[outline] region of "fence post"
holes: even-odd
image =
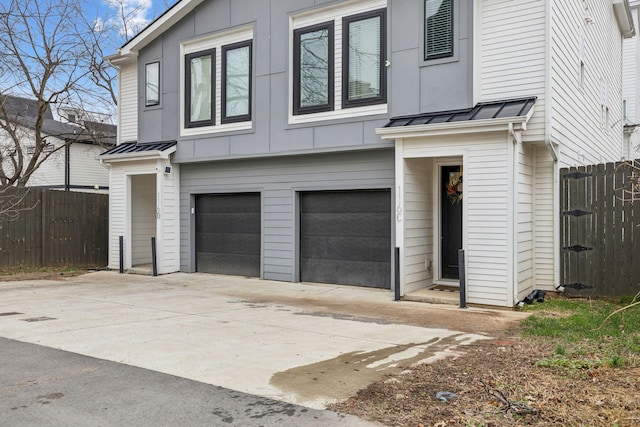
[[[119,273],[122,274],[124,273],[124,262],[123,245],[124,247],[123,240],[123,236],[119,236]]]
[[[465,254],[463,249],[459,249],[458,252],[459,277],[459,285],[460,303],[459,308],[466,308],[466,288],[465,265]]]
[[[157,271],[157,267],[156,246],[156,239],[155,237],[151,237],[152,257],[152,276],[155,276],[154,277],[158,275]]]
[[[47,215],[49,214],[48,203],[48,194],[47,190],[43,189],[39,191],[41,191],[41,202],[40,206],[41,220],[41,244],[40,263],[39,267],[43,267],[48,265],[47,260],[47,241],[46,236],[50,235],[47,229]]]

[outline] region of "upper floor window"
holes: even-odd
[[[384,69],[385,55],[384,31],[385,25],[385,10],[379,10],[343,18],[343,107],[366,105],[385,102],[386,98],[386,74]]]
[[[222,60],[223,79],[222,86],[222,123],[226,123],[251,120],[251,70],[252,66],[251,55],[252,42],[246,41],[223,47]]]
[[[341,7],[324,8],[291,18],[292,28],[291,98],[290,123],[301,123],[311,121],[386,113],[386,0],[372,0],[368,2],[349,3]]]
[[[183,114],[183,124],[181,135],[193,135],[213,132],[249,129],[251,125],[253,72],[252,67],[252,28],[243,28],[219,35],[209,36],[182,44],[184,82],[182,110]]]
[[[453,30],[453,0],[425,0],[425,60],[435,59],[453,56],[454,33]]]
[[[294,30],[294,113],[301,114],[314,112],[329,111],[333,109],[334,95],[334,26],[332,21],[305,28]]]
[[[214,114],[213,93],[215,74],[215,49],[205,50],[207,51],[196,52],[185,56],[185,65],[186,85],[185,92],[186,98],[185,102],[186,110],[185,122],[187,127],[192,127],[211,126],[214,122]]]
[[[160,63],[156,61],[145,65],[145,105],[146,107],[159,105],[160,101],[160,95],[159,91],[160,85]]]

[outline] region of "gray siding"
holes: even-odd
[[[455,0],[456,24],[455,54],[453,58],[424,62],[423,57],[423,0],[389,1],[387,30],[389,66],[388,71],[388,114],[293,125],[288,125],[289,75],[289,15],[333,2],[318,0],[206,0],[201,5],[157,39],[140,51],[138,83],[139,126],[138,139],[142,142],[178,140],[179,144],[173,161],[179,163],[300,153],[307,153],[391,147],[392,142],[382,141],[373,131],[393,116],[445,109],[468,107],[472,102],[472,7],[471,2]],[[180,135],[180,43],[235,27],[252,25],[254,29],[253,70],[253,128],[246,130],[186,137]],[[161,106],[152,108],[144,108],[144,64],[154,60],[161,60]]]
[[[298,280],[297,255],[297,191],[394,188],[394,150],[387,149],[335,154],[325,154],[219,162],[186,164],[181,167],[181,205],[180,209],[181,255],[181,271],[194,272],[194,217],[191,213],[195,194],[203,194],[233,192],[252,192],[259,191],[262,195],[262,277],[266,279],[290,281]],[[390,230],[394,224],[389,223]]]

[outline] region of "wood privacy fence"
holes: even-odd
[[[611,296],[634,295],[640,290],[640,192],[634,193],[637,189],[637,170],[633,167],[636,161],[593,165],[575,168],[561,169],[560,176],[560,190],[561,216],[560,220],[561,244],[561,284],[570,295],[587,296]]]
[[[10,203],[18,202],[18,217],[12,220],[0,214],[0,268],[15,267],[102,267],[108,264],[108,195],[87,193],[55,191],[33,188],[0,188],[0,211]]]

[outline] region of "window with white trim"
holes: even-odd
[[[425,0],[424,10],[425,12],[425,35],[425,49],[424,56],[425,60],[429,60],[450,57],[454,55],[454,30],[453,21],[454,17],[453,6],[453,0]]]
[[[386,1],[378,1],[350,3],[342,7],[326,8],[292,17],[291,89],[289,122],[293,123],[387,113],[386,96]]]
[[[182,44],[183,64],[182,70],[184,82],[182,99],[183,123],[181,135],[190,135],[252,128],[252,99],[253,81],[252,60],[253,28],[245,28],[227,33],[208,37]]]

